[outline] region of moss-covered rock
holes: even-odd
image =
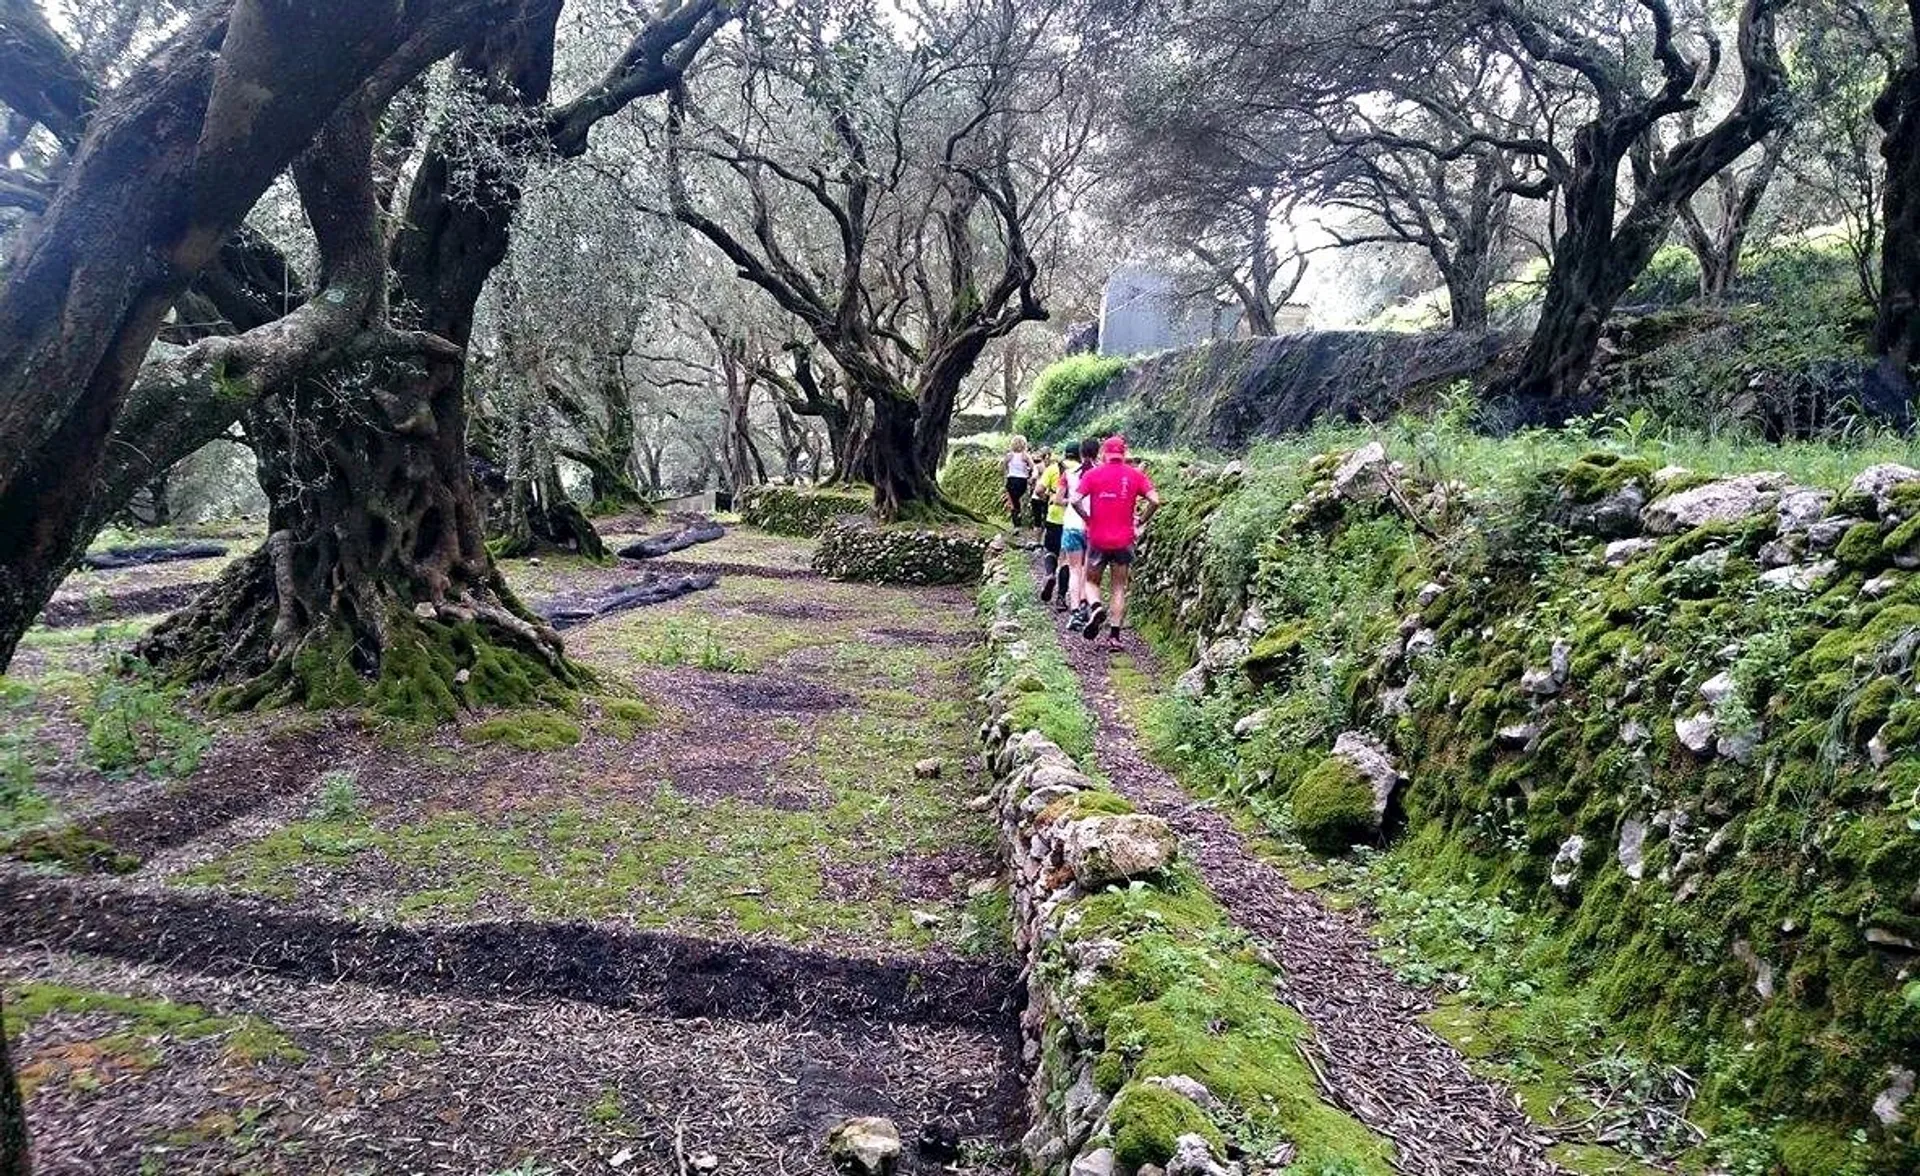
[[[738,497],[737,505],[743,522],[776,534],[807,537],[819,536],[831,522],[842,518],[868,514],[872,504],[871,491],[863,487],[804,487],[764,485],[749,488]]]
[[[1420,950],[1453,952],[1441,966],[1502,1001],[1570,1008],[1607,1024],[1610,1043],[1701,1076],[1696,1119],[1715,1131],[1747,1130],[1777,1157],[1812,1139],[1858,1138],[1859,1171],[1920,1170],[1920,1116],[1883,1126],[1870,1108],[1891,1067],[1920,1052],[1920,1004],[1908,944],[1920,935],[1920,577],[1882,573],[1920,548],[1920,494],[1855,495],[1795,559],[1809,560],[1837,541],[1840,568],[1802,594],[1767,589],[1760,574],[1786,543],[1784,520],[1764,502],[1797,483],[1780,475],[1655,478],[1640,457],[1589,456],[1540,468],[1533,441],[1516,439],[1509,478],[1445,495],[1459,513],[1420,510],[1440,489],[1411,474],[1401,503],[1330,502],[1319,488],[1340,454],[1231,476],[1199,467],[1155,475],[1168,505],[1149,529],[1136,566],[1137,614],[1178,650],[1246,649],[1223,667],[1210,655],[1201,698],[1167,700],[1157,744],[1172,766],[1210,785],[1252,793],[1281,828],[1322,853],[1380,840],[1373,791],[1327,751],[1344,730],[1383,739],[1407,781],[1386,821],[1397,839],[1360,869],[1385,872],[1415,933],[1450,911],[1473,910],[1475,923],[1438,926]],[[1638,558],[1610,567],[1591,537],[1569,533],[1568,503],[1600,501],[1628,486],[1658,486],[1668,502],[1694,492],[1699,512],[1668,511]],[[1521,688],[1529,672],[1552,666],[1560,647],[1567,672],[1546,692]],[[1529,1047],[1577,1054],[1591,1043],[1560,1035]],[[1513,927],[1516,944],[1484,943],[1493,925]],[[1266,721],[1235,736],[1235,720],[1258,711]],[[1711,736],[1684,747],[1676,723]]]
[[[936,585],[970,583],[979,579],[989,536],[982,528],[966,525],[935,528],[904,524],[880,525],[870,520],[835,519],[823,529],[812,562],[814,569],[833,579],[911,585]]]
[[[1379,834],[1372,786],[1351,763],[1330,755],[1296,782],[1291,792],[1291,809],[1294,831],[1304,845],[1318,853],[1342,854],[1355,845],[1373,842]]]
[[[1150,1164],[1164,1165],[1172,1157],[1180,1135],[1197,1134],[1205,1138],[1218,1154],[1225,1154],[1225,1140],[1219,1128],[1193,1101],[1167,1087],[1133,1082],[1120,1090],[1110,1111],[1115,1160],[1125,1172]]]

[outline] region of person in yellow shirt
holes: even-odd
[[[1040,591],[1041,601],[1052,601],[1058,590],[1058,573],[1064,524],[1066,520],[1065,473],[1061,462],[1049,457],[1036,482],[1035,502],[1037,523],[1044,521],[1042,528],[1045,572]]]

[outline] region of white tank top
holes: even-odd
[[[1063,472],[1063,481],[1066,490],[1067,504],[1062,528],[1067,531],[1085,532],[1088,522],[1072,504],[1072,500],[1077,491],[1077,486],[1084,469],[1079,466],[1069,471]]]

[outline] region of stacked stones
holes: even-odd
[[[1034,676],[1021,671],[1032,653],[1007,595],[1001,595],[989,633],[989,682],[1009,683],[988,696],[989,715],[980,732],[996,783],[991,799],[1009,872],[1015,939],[1027,976],[1028,1000],[1021,1021],[1024,1062],[1033,1069],[1029,1080],[1030,1128],[1021,1145],[1027,1170],[1052,1176],[1108,1176],[1117,1170],[1114,1150],[1108,1144],[1113,1098],[1095,1084],[1095,1062],[1105,1047],[1080,1007],[1083,996],[1104,965],[1127,950],[1124,938],[1066,939],[1065,933],[1079,924],[1081,902],[1113,884],[1159,885],[1177,853],[1177,838],[1164,820],[1132,811],[1125,800],[1082,772],[1071,756],[1039,731],[1013,731],[1007,700]],[[1214,1158],[1205,1137],[1182,1134],[1167,1169],[1140,1168],[1142,1176],[1158,1171],[1203,1174],[1232,1172]],[[1220,1107],[1197,1081],[1177,1077],[1147,1081],[1170,1088],[1202,1109]],[[1004,580],[997,556],[987,574]]]
[[[818,536],[832,522],[843,517],[864,515],[871,507],[870,497],[865,491],[837,488],[809,488],[768,484],[748,488],[738,497],[738,508],[743,522],[771,533],[803,537]]]
[[[833,579],[909,585],[936,585],[969,583],[979,579],[988,539],[982,532],[971,528],[937,529],[879,525],[866,518],[835,518],[824,525],[812,563],[813,569]]]

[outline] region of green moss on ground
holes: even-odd
[[[104,1017],[117,1022],[111,1030],[91,1039],[89,1052],[68,1051],[64,1059],[42,1066],[30,1056],[16,1056],[24,1093],[57,1077],[71,1083],[87,1083],[87,1077],[77,1068],[91,1057],[112,1067],[144,1070],[159,1064],[167,1044],[218,1038],[222,1058],[237,1064],[277,1063],[298,1064],[308,1056],[287,1035],[260,1017],[211,1014],[201,1006],[50,982],[26,981],[8,985],[4,1008],[4,1033],[14,1039],[39,1020],[56,1015]]]
[[[466,742],[479,744],[498,743],[525,751],[541,752],[557,750],[577,744],[583,736],[578,724],[564,717],[543,711],[528,711],[496,716],[464,729],[460,734]]]
[[[661,717],[657,708],[644,700],[624,698],[608,698],[600,700],[601,725],[617,739],[630,739],[640,732],[658,725]]]
[[[1130,1145],[1147,1162],[1173,1139],[1162,1130],[1174,1122],[1218,1141],[1222,1130],[1250,1150],[1291,1141],[1305,1165],[1344,1165],[1358,1174],[1390,1172],[1391,1145],[1349,1116],[1322,1101],[1315,1080],[1295,1046],[1311,1032],[1302,1019],[1273,996],[1274,973],[1192,873],[1182,867],[1160,885],[1111,889],[1082,901],[1066,941],[1111,938],[1127,945],[1078,1001],[1105,1047],[1095,1071],[1102,1089],[1121,1092],[1113,1113],[1117,1153]],[[1218,1123],[1202,1114],[1212,1132],[1193,1127],[1189,1100],[1143,1083],[1147,1078],[1177,1075],[1200,1081],[1228,1110]],[[1122,1099],[1141,1111],[1131,1135],[1123,1133]]]
[[[1007,560],[1008,576],[1004,584],[988,582],[981,586],[979,600],[983,615],[991,617],[1002,594],[1006,595],[1032,654],[1008,681],[987,681],[987,689],[1007,691],[1009,719],[1015,730],[1037,730],[1078,760],[1090,756],[1093,743],[1094,719],[1083,701],[1078,677],[1069,664],[1044,605],[1038,599],[1034,576],[1023,560]]]
[[[1165,1164],[1172,1156],[1180,1136],[1194,1133],[1206,1139],[1218,1155],[1225,1153],[1225,1137],[1204,1111],[1186,1097],[1164,1087],[1135,1083],[1120,1089],[1109,1111],[1114,1143],[1114,1158],[1123,1171],[1149,1164]]]

